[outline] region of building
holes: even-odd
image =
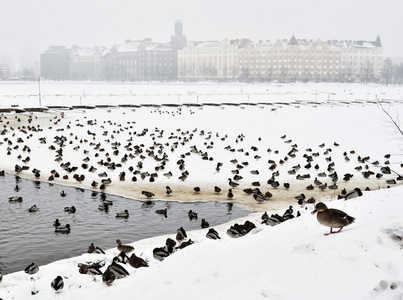
[[[77,46],[73,46],[71,53],[70,62],[70,69],[69,80],[104,80],[106,77],[105,72],[105,68],[104,57],[107,51],[107,49],[103,47],[81,48]]]
[[[40,55],[40,61],[41,75],[44,79],[55,80],[70,80],[70,63],[72,54],[72,50],[67,48],[63,46],[51,46],[50,48]]]
[[[369,42],[361,41],[343,41],[297,40],[293,34],[290,40],[279,40],[275,42],[267,41],[254,42],[248,39],[207,42],[188,42],[185,48],[178,51],[178,78],[196,80],[205,79],[222,80],[267,81],[276,80],[281,82],[302,81],[339,81],[348,82],[379,81],[383,58],[381,41],[379,37],[374,41]]]
[[[170,44],[173,51],[173,56],[174,74],[175,80],[178,76],[178,59],[177,61],[178,55],[178,50],[179,50],[183,49],[186,45],[187,43],[187,39],[185,35],[183,35],[183,23],[179,20],[178,19],[175,23],[175,28],[174,32],[175,34],[171,36],[171,40]]]

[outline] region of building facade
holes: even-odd
[[[335,81],[352,82],[375,81],[379,80],[383,59],[381,42],[379,36],[374,42],[356,41],[345,41],[297,40],[294,35],[290,40],[279,40],[273,43],[269,41],[254,42],[250,40],[229,40],[209,42],[188,42],[186,47],[178,51],[178,79],[202,80],[204,79],[221,80],[267,81],[276,80],[281,82],[300,81]]]

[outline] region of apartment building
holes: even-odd
[[[356,82],[374,80],[379,78],[383,60],[381,42],[379,37],[374,41],[339,41],[335,40],[331,41],[296,39],[294,35],[289,40],[265,41],[254,42],[248,39],[238,40],[230,40],[207,42],[188,42],[186,47],[178,51],[178,78],[195,80],[208,79],[230,80],[234,79],[259,81],[276,80],[283,82],[296,81],[337,81]]]

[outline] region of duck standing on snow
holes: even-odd
[[[316,204],[315,209],[311,214],[317,214],[317,219],[319,223],[325,226],[330,227],[330,233],[324,235],[326,235],[335,233],[339,233],[344,227],[349,225],[354,222],[355,218],[338,209],[327,208],[327,207],[324,203],[320,202],[321,203]],[[341,228],[337,231],[333,232],[332,228]]]
[[[177,232],[176,239],[179,243],[180,242],[186,239],[187,237],[187,235],[183,227],[179,227],[181,228],[177,229]]]
[[[122,252],[127,253],[134,251],[134,247],[129,245],[125,245],[119,240],[121,239],[117,239],[116,241],[118,245],[117,247],[118,251]]]
[[[345,194],[344,199],[346,200],[362,196],[363,195],[361,190],[359,188],[355,188],[354,190],[350,192]]]
[[[118,262],[118,258],[116,257],[114,257],[112,263],[108,268],[109,269],[114,273],[116,279],[124,278],[125,277],[130,275],[128,271],[122,266],[117,263]]]
[[[31,275],[35,274],[39,271],[39,267],[34,263],[31,264],[25,268],[24,272]]]
[[[172,194],[172,189],[168,186],[166,186],[166,194],[167,196],[171,196]]]
[[[210,228],[206,235],[207,238],[215,240],[217,239],[221,239],[218,233],[215,229],[211,228]]]
[[[104,271],[102,278],[104,283],[105,283],[109,286],[113,283],[116,277],[114,273],[111,271],[110,266]]]
[[[51,287],[56,291],[54,292],[58,292],[62,290],[64,286],[63,278],[61,276],[57,276],[51,283]]]
[[[142,258],[135,255],[135,253],[132,253],[131,257],[129,259],[129,263],[133,268],[148,267],[148,263],[143,259]]]

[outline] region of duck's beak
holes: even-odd
[[[316,208],[315,210],[311,212],[312,215],[316,214],[318,211]]]

